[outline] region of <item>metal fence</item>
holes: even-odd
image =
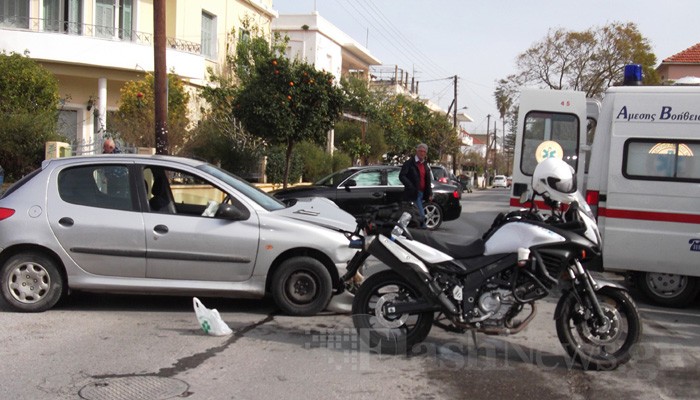
[[[93,25],[83,23],[60,20],[2,15],[0,13],[0,29],[8,29],[47,33],[61,33],[63,34],[97,38],[98,39],[131,42],[136,44],[152,46],[154,43],[153,33],[141,32],[127,28],[108,26]],[[168,47],[176,50],[193,54],[201,54],[201,45],[202,44],[169,37],[166,39]]]

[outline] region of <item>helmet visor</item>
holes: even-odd
[[[576,175],[572,175],[570,179],[565,179],[563,180],[558,178],[552,177],[547,178],[547,184],[552,188],[561,193],[572,193],[576,192],[577,188],[576,179]]]

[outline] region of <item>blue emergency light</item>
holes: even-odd
[[[639,64],[630,64],[625,66],[624,71],[624,76],[623,85],[628,86],[637,86],[642,85],[642,66]]]

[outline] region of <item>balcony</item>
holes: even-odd
[[[138,69],[148,71],[154,71],[153,43],[154,38],[152,33],[141,32],[110,27],[35,18],[9,17],[0,15],[0,47],[9,53],[13,52],[21,54],[28,52],[31,58],[41,61],[83,65],[104,68],[130,70]],[[194,79],[204,79],[206,70],[205,57],[201,55],[201,44],[175,38],[167,38],[167,51],[166,56],[168,69],[183,77]]]

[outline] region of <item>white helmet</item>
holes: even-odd
[[[576,175],[574,169],[568,164],[562,160],[555,158],[547,158],[538,164],[534,171],[532,181],[532,187],[535,192],[541,196],[550,198],[552,200],[568,204],[573,201],[577,200],[576,195],[577,188]]]

